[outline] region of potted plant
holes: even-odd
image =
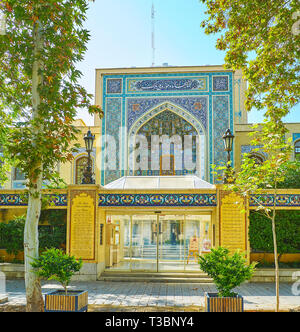
[[[200,255],[199,260],[200,269],[212,278],[217,288],[218,293],[205,293],[205,308],[207,312],[244,312],[244,302],[241,296],[233,292],[234,288],[240,285],[247,280],[250,280],[254,272],[256,263],[248,265],[244,255],[237,252],[231,255],[228,249],[220,247],[217,249],[212,249],[210,253],[202,257]]]
[[[73,275],[77,272],[79,272],[82,266],[82,259],[76,260],[75,257],[67,255],[61,250],[52,248],[47,250],[37,259],[31,264],[34,269],[36,274],[40,277],[49,280],[55,280],[61,283],[64,289],[65,290],[57,290],[45,295],[45,312],[86,312],[88,308],[88,291],[68,291],[68,286]]]

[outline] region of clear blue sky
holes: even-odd
[[[90,6],[86,27],[90,31],[91,37],[85,59],[78,67],[83,73],[83,77],[80,83],[93,95],[95,91],[95,68],[149,67],[152,63],[151,34],[151,14],[152,0],[96,0]],[[199,0],[153,0],[156,11],[156,65],[160,66],[164,63],[176,66],[216,65],[224,64],[224,53],[215,49],[215,42],[218,36],[206,36],[200,24],[204,17],[205,7]],[[287,122],[300,122],[300,109],[299,104],[286,119]],[[249,123],[261,122],[264,115],[260,112],[254,111],[249,114]],[[83,119],[87,125],[93,125],[93,119],[85,112],[79,112],[78,117]]]

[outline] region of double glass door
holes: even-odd
[[[114,251],[117,252],[115,259],[109,265],[110,269],[129,271],[169,272],[192,271],[199,271],[198,256],[210,251],[211,245],[211,215],[195,215],[139,214],[141,215],[121,216],[110,216],[110,225],[114,225],[111,229],[118,228],[118,243],[113,243]]]

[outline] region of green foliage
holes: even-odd
[[[299,161],[295,161],[297,162],[290,163],[288,170],[287,170],[285,178],[283,182],[279,184],[278,183],[278,188],[287,189],[300,189],[300,163]]]
[[[276,226],[277,242],[278,254],[291,253],[300,253],[300,211],[296,210],[294,211],[277,211],[276,218]],[[250,214],[250,224],[249,231],[250,245],[252,250],[255,251],[270,253],[274,251],[272,229],[272,225],[269,219],[265,216],[258,212],[252,211]]]
[[[40,252],[48,248],[59,248],[66,243],[66,210],[47,210],[43,211],[43,215],[44,221],[48,221],[49,225],[39,225],[39,244]],[[17,217],[14,219],[5,223],[4,222],[0,223],[0,248],[6,249],[7,253],[16,255],[24,250],[24,237],[25,217],[23,216],[21,217]]]
[[[67,287],[69,284],[73,275],[77,272],[79,272],[82,266],[82,259],[77,260],[72,256],[65,254],[60,250],[56,249],[49,249],[42,254],[38,259],[34,259],[34,262],[30,265],[35,269],[35,273],[40,277],[45,278],[48,280],[55,280],[61,283],[65,290],[67,295]]]
[[[299,7],[299,0],[284,1],[280,0],[241,0],[237,1],[227,0],[201,0],[207,7],[208,19],[201,23],[207,34],[222,33],[221,37],[217,41],[216,48],[226,52],[226,67],[234,70],[241,69],[248,82],[246,106],[248,110],[255,108],[259,110],[266,110],[266,117],[270,118],[281,127],[283,126],[281,119],[288,114],[289,110],[299,102],[300,93],[299,78],[299,49],[300,39],[298,15]]]
[[[62,225],[66,224],[67,220],[67,211],[65,210],[53,209],[49,210],[42,210],[40,218],[40,222],[43,223],[47,222],[51,225],[54,226],[58,225]]]
[[[14,254],[15,256],[24,249],[23,244],[24,235],[25,217],[23,216],[21,217],[17,217],[7,223],[0,223],[0,248],[6,249],[6,251],[10,254]]]
[[[92,97],[78,82],[82,74],[77,69],[77,63],[83,60],[90,37],[89,33],[83,26],[86,19],[89,4],[89,0],[62,0],[50,1],[6,0],[0,2],[0,10],[6,17],[6,34],[0,36],[0,144],[2,136],[5,140],[4,154],[27,177],[29,188],[35,188],[35,181],[41,173],[44,181],[57,182],[58,173],[53,171],[56,167],[58,162],[64,163],[69,161],[73,158],[72,153],[78,146],[72,147],[72,142],[76,141],[78,130],[73,124],[79,109],[86,108],[90,112],[102,115],[101,109],[97,106],[92,105]]]
[[[199,261],[200,269],[209,275],[213,279],[216,286],[218,290],[220,297],[231,297],[236,295],[232,290],[240,285],[245,281],[251,279],[254,272],[255,267],[256,263],[252,263],[249,267],[246,260],[243,255],[237,252],[230,256],[229,250],[225,248],[220,247],[216,249],[212,249],[211,253],[204,256],[199,256]]]
[[[40,226],[39,229],[39,247],[41,251],[42,251],[48,248],[61,248],[61,246],[66,244],[66,227],[64,226]]]

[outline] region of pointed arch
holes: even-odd
[[[197,152],[198,156],[198,161],[197,170],[198,176],[205,180],[207,177],[207,137],[206,132],[201,122],[194,116],[186,110],[170,102],[164,102],[159,105],[153,108],[139,117],[133,124],[129,131],[127,145],[127,164],[128,174],[131,175],[134,170],[133,166],[134,162],[134,158],[132,152],[135,146],[136,137],[143,126],[154,118],[161,113],[168,111],[173,113],[180,117],[190,124],[196,131],[198,136],[199,142],[199,147]]]
[[[164,112],[164,111],[168,110],[176,114],[181,117],[192,125],[197,130],[199,135],[203,134],[205,135],[206,133],[204,128],[202,124],[196,117],[186,110],[170,102],[164,102],[159,105],[151,109],[142,115],[134,122],[129,131],[129,136],[128,134],[129,139],[132,135],[136,135],[139,130],[142,126],[160,113]]]

